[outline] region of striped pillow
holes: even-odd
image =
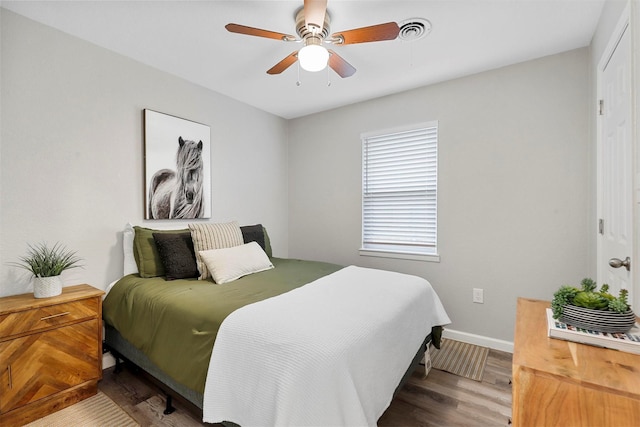
[[[234,221],[227,223],[205,223],[189,224],[189,226],[196,256],[196,262],[200,275],[197,279],[204,280],[211,276],[199,252],[214,249],[218,249],[238,246],[244,244],[243,236],[238,223]]]

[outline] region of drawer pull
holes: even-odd
[[[9,383],[9,389],[12,389],[12,378],[11,365],[8,365],[8,369]]]
[[[53,318],[65,316],[71,314],[71,312],[62,312],[64,313],[60,313],[44,317],[43,317],[40,319],[41,321],[48,320]]]

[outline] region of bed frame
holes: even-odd
[[[143,371],[146,377],[159,387],[166,396],[166,403],[165,414],[171,414],[175,409],[173,405],[173,398],[179,399],[202,418],[203,395],[175,381],[149,360],[146,355],[123,338],[116,329],[105,323],[105,337],[104,348],[111,352],[116,361],[115,373],[121,371],[121,361],[127,361]],[[394,392],[394,396],[397,394],[420,363],[433,338],[438,348],[441,329],[440,327],[435,327],[431,334],[427,335],[417,351],[411,363]]]

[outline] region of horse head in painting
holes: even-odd
[[[201,218],[204,214],[203,191],[203,168],[202,153],[203,145],[202,141],[196,142],[189,140],[185,140],[180,136],[178,140],[179,144],[176,157],[176,171],[165,169],[158,170],[151,179],[149,190],[149,219],[194,218]]]

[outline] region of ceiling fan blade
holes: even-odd
[[[310,31],[314,33],[318,33],[322,31],[324,24],[325,17],[327,6],[327,0],[304,0],[304,11],[305,23],[307,27]]]
[[[297,57],[298,51],[295,51],[286,57],[271,68],[266,72],[271,75],[278,74],[282,73],[284,71],[297,61]]]
[[[352,76],[356,71],[354,67],[332,50],[329,49],[330,56],[329,57],[328,64],[340,77],[344,78]]]
[[[377,41],[392,40],[398,37],[400,29],[396,22],[389,22],[381,24],[365,27],[335,33],[331,35],[331,38],[341,40],[336,43],[342,45]]]
[[[278,40],[291,41],[296,40],[296,37],[286,34],[271,31],[242,25],[233,23],[229,23],[224,27],[230,32],[247,35],[274,39]]]

